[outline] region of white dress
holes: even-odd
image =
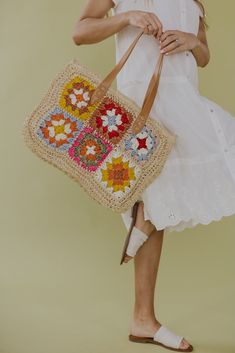
[[[200,95],[198,88],[198,69],[196,61],[191,51],[165,56],[160,81],[159,89],[150,114],[152,118],[162,121],[166,127],[177,135],[177,140],[160,175],[147,187],[140,197],[144,202],[144,217],[151,220],[158,230],[165,229],[165,232],[178,231],[200,224],[207,224],[213,221],[218,221],[224,216],[235,214],[235,117],[214,102]],[[128,60],[117,77],[117,87],[120,91],[134,100],[141,107],[149,81],[154,69],[160,51],[158,42],[153,36],[143,34]],[[112,11],[116,14],[130,10],[142,10],[156,13],[163,25],[163,30],[175,29],[198,34],[199,18],[202,14],[201,10],[194,0],[114,0],[115,6]],[[128,25],[115,35],[116,47],[116,63],[118,61],[139,32],[140,28]],[[130,228],[130,209],[121,215],[126,227]]]

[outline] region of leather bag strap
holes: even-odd
[[[156,96],[159,84],[164,54],[160,53],[154,72],[150,80],[145,96],[142,106],[141,110],[138,116],[135,120],[132,126],[133,133],[138,133],[143,127],[146,122],[150,112]],[[113,69],[96,88],[93,93],[91,97],[90,103],[93,104],[97,101],[102,100],[114,80],[126,62],[137,43],[140,38],[143,34],[145,30],[141,30],[140,32],[131,44],[120,60]]]
[[[163,54],[160,54],[160,55],[153,74],[147,89],[145,96],[140,113],[139,114],[135,120],[132,126],[132,131],[136,134],[141,131],[141,130],[144,126],[148,118],[157,93],[159,84],[161,71],[163,62]]]

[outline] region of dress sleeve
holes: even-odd
[[[200,5],[198,5],[199,12],[199,16],[203,18],[204,16],[202,9]]]

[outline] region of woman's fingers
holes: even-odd
[[[168,36],[172,35],[176,35],[178,34],[179,36],[180,32],[181,31],[175,30],[169,30],[165,31],[162,35],[160,39],[162,43]]]
[[[154,36],[157,36],[158,40],[161,37],[162,33],[162,24],[158,17],[154,14],[151,14],[152,17],[154,22],[155,22],[156,28],[156,33],[155,31]]]
[[[184,45],[178,41],[174,41],[172,42],[162,49],[161,48],[160,52],[165,54],[167,54],[165,55],[170,54],[183,51],[184,50]]]
[[[160,40],[161,45],[160,43],[161,48],[160,52],[165,54],[169,54],[178,53],[183,51],[187,49],[185,43],[186,43],[185,38],[185,33],[181,31],[177,30],[168,30],[163,33]]]
[[[183,47],[182,45],[177,47],[176,48],[165,53],[165,55],[169,55],[182,52],[185,51],[184,45]]]
[[[173,42],[178,39],[177,35],[173,34],[168,36],[162,41],[161,39],[161,49],[163,49],[164,48],[172,42]]]
[[[155,35],[156,32],[157,34],[157,32],[156,28],[155,30],[153,26],[148,24],[147,26],[148,32],[148,34]]]
[[[156,22],[154,20],[150,13],[148,15],[146,12],[146,17],[145,17],[147,22],[150,26],[148,27],[152,28],[152,32],[156,31],[158,30],[158,26]]]
[[[128,14],[129,24],[132,25],[143,28],[144,29],[144,33],[153,35],[159,39],[162,34],[162,24],[158,17],[153,13],[149,12],[139,11],[141,10],[136,10],[134,11],[128,11]]]
[[[143,20],[144,24],[145,32],[147,34],[153,34],[156,29],[154,25],[148,20],[150,19],[144,18],[144,22]]]
[[[178,42],[173,42],[169,44],[164,48],[160,50],[160,53],[165,53],[169,52],[169,51],[174,49],[178,47],[178,44],[175,44]]]
[[[155,36],[158,35],[159,29],[161,27],[161,23],[157,21],[157,20],[154,15],[155,14],[150,13],[146,13],[145,18],[146,23],[146,27],[149,29],[145,31],[147,32],[147,33]]]

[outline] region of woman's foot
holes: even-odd
[[[144,217],[144,212],[143,207],[144,209],[144,205],[143,201],[140,201],[138,207],[137,212],[137,216],[135,224],[135,227],[139,229],[141,231],[147,236],[151,236],[150,235],[155,228],[155,227],[149,220],[145,220]],[[129,255],[126,252],[123,262],[128,263],[133,257]],[[131,235],[132,237],[132,234]]]
[[[153,337],[157,330],[160,328],[161,324],[155,319],[136,319],[132,321],[130,328],[130,334],[141,337]],[[187,349],[190,345],[188,341],[184,338],[183,339],[179,348],[183,349]]]

